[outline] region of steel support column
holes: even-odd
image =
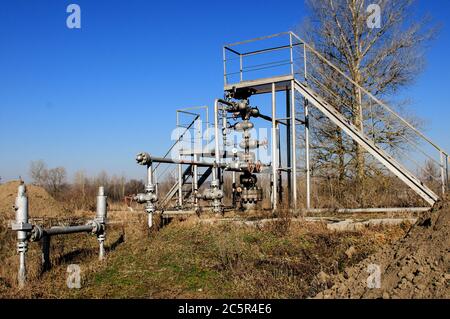
[[[446,169],[446,162],[447,160],[445,155],[442,151],[440,155],[441,165],[441,178],[442,194],[443,198],[445,196],[447,184]]]
[[[286,167],[290,169],[292,168],[291,161],[292,160],[291,155],[291,128],[290,121],[288,120],[286,122]],[[291,98],[290,91],[287,87],[286,92],[286,119],[290,119],[291,113]],[[288,170],[287,175],[287,198],[288,202],[291,202],[292,194],[292,183],[291,174]]]
[[[278,165],[278,160],[277,158],[278,154],[277,149],[278,151],[277,142],[277,133],[276,126],[277,128],[276,115],[276,92],[275,83],[272,83],[272,206],[273,210],[276,210],[278,205],[277,192],[277,187]]]
[[[282,177],[282,172],[280,169],[282,166],[282,162],[281,143],[281,135],[279,123],[277,122],[276,128],[277,132],[278,154],[277,153],[278,159],[278,172],[277,176],[278,180],[278,202],[282,204],[283,198],[283,188],[282,181],[283,175]]]
[[[178,204],[180,208],[181,209],[183,205],[183,191],[182,193],[183,187],[183,173],[182,164],[179,164],[178,167]],[[181,162],[181,153],[179,157],[179,158]]]
[[[216,171],[216,178],[220,178],[220,160],[219,139],[219,102],[220,101],[216,100],[214,106],[214,120],[215,148],[215,158],[217,166]]]
[[[309,109],[308,100],[304,98],[304,105],[305,127],[305,149],[306,181],[306,208],[309,209],[311,208],[311,202],[310,204],[311,194],[311,190],[310,185],[311,187],[310,170],[310,155],[309,134]]]
[[[297,212],[297,167],[296,144],[296,119],[295,96],[295,84],[293,80],[291,82],[291,135],[291,143],[292,147],[291,151],[292,155],[291,171],[292,177],[292,197],[294,213],[295,215]]]

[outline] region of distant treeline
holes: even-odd
[[[75,173],[73,181],[69,183],[67,179],[67,173],[65,167],[48,168],[44,161],[39,160],[31,162],[30,167],[29,174],[32,179],[34,184],[43,187],[55,198],[72,204],[73,208],[78,209],[89,209],[95,206],[95,198],[99,186],[104,186],[107,195],[110,201],[123,201],[125,196],[138,193],[143,191],[145,186],[143,180],[129,179],[125,178],[127,177],[114,175],[110,176],[104,171],[93,177],[87,176],[85,172],[79,171]]]

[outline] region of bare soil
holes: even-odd
[[[318,294],[316,298],[436,298],[450,298],[450,277],[449,273],[450,267],[449,259],[450,239],[450,205],[448,200],[436,204],[432,211],[422,216],[403,238],[391,245],[383,247],[380,251],[354,266],[347,269],[342,273],[331,277],[326,284],[330,288]],[[371,264],[379,266],[381,270],[381,285],[379,289],[370,287],[367,282],[369,275],[368,268]]]
[[[68,215],[67,210],[41,187],[33,185],[26,185],[29,201],[29,206],[30,218],[37,217],[58,217],[60,218]],[[20,183],[19,181],[13,181],[0,185],[0,220],[4,221],[9,220],[14,218],[14,212],[13,207]]]

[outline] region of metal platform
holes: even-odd
[[[228,84],[224,86],[224,91],[231,91],[235,88],[236,89],[249,89],[254,91],[254,94],[264,94],[272,92],[272,84],[275,83],[275,91],[285,91],[291,88],[291,81],[295,79],[293,75],[285,75],[283,76],[278,76],[255,80],[243,81],[236,83]]]

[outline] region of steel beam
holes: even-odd
[[[294,79],[291,82],[291,130],[292,134],[291,139],[292,151],[291,149],[292,155],[291,171],[292,177],[292,197],[294,213],[295,215],[297,212],[297,204],[298,206],[297,199],[297,159],[296,144],[297,140],[296,131],[296,121],[295,94],[296,90],[294,88]]]
[[[286,165],[287,167],[291,167],[291,160],[292,162],[291,153],[291,126],[290,122],[291,116],[291,96],[289,88],[287,88],[286,91]],[[289,171],[287,174],[287,186],[288,202],[291,202],[292,194],[292,181],[291,174]]]
[[[445,196],[447,183],[446,179],[446,158],[444,154],[444,153],[441,152],[440,154],[440,158],[441,164],[440,162],[441,174],[441,185],[442,189],[441,189],[443,198]]]
[[[278,150],[277,143],[277,131],[276,126],[277,128],[276,117],[276,96],[275,83],[272,83],[272,185],[272,206],[273,210],[277,210],[277,201],[278,203],[277,195],[278,197],[277,190],[278,163],[277,157],[278,155],[277,148]]]
[[[309,109],[308,100],[304,98],[304,104],[305,126],[305,148],[306,182],[306,208],[309,209],[311,208],[311,182],[310,173],[311,175],[310,166],[310,152],[309,129],[309,119],[310,121],[309,113]]]

